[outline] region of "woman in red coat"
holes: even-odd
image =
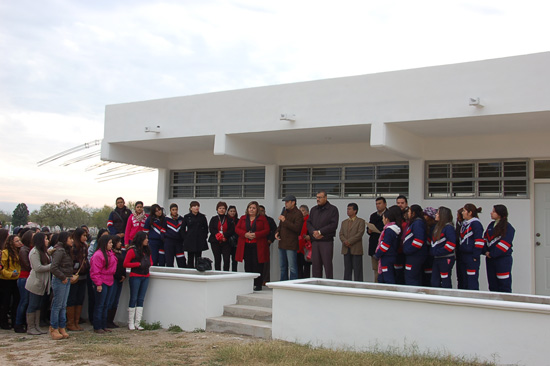
[[[270,232],[270,227],[266,217],[258,215],[258,202],[253,201],[248,204],[245,215],[240,218],[236,227],[235,231],[239,237],[236,253],[236,259],[240,262],[244,261],[245,272],[257,273],[260,275],[254,281],[254,291],[261,291],[263,282],[263,264],[269,261],[269,247],[267,243],[267,237]]]

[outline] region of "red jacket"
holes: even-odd
[[[256,222],[256,241],[258,257],[258,263],[264,263],[269,262],[269,247],[267,243],[267,237],[271,230],[268,222],[265,216],[258,215],[255,220]],[[236,260],[240,262],[243,261],[245,245],[245,238],[244,236],[247,231],[246,226],[247,217],[244,214],[239,220],[237,226],[235,227],[235,231],[238,236],[238,243],[236,251]]]

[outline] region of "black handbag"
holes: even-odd
[[[197,263],[196,268],[198,271],[203,272],[208,270],[212,270],[212,260],[208,259],[210,258],[201,257],[197,259]]]

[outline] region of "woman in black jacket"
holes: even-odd
[[[230,262],[231,248],[230,239],[234,232],[234,227],[233,220],[229,219],[228,215],[226,215],[227,205],[225,202],[219,201],[216,207],[217,215],[212,217],[210,220],[209,227],[210,236],[208,241],[211,243],[211,248],[214,255],[214,264],[215,270],[221,270],[221,262],[223,257],[223,271],[229,271],[230,267]]]
[[[183,228],[185,231],[184,248],[188,253],[188,268],[196,268],[197,259],[201,257],[202,251],[208,250],[208,245],[206,240],[208,235],[208,223],[205,215],[199,212],[200,208],[200,203],[196,201],[192,201],[190,204],[190,212],[184,216],[183,224]]]

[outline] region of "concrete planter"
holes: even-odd
[[[390,348],[399,351],[415,349],[420,352],[426,351],[459,355],[494,361],[500,364],[547,365],[547,331],[550,327],[550,298],[540,296],[505,294],[471,291],[417,287],[318,279],[307,279],[267,284],[273,289],[273,317],[272,338],[337,349],[342,348],[360,350],[386,350]]]
[[[191,331],[197,328],[206,329],[206,317],[222,316],[224,305],[235,304],[237,295],[253,293],[253,280],[258,275],[253,273],[212,271],[200,272],[194,269],[185,269],[161,267],[152,267],[150,273],[150,280],[144,304],[144,312],[143,317],[148,323],[160,321],[163,327],[167,327],[172,324],[180,326],[184,331]],[[127,311],[129,299],[129,289],[128,280],[125,280],[116,317],[117,322],[128,323]]]

